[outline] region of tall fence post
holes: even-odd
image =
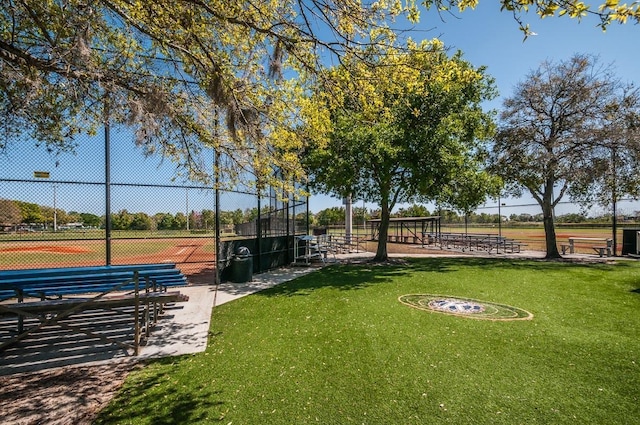
[[[221,246],[220,215],[220,190],[219,188],[220,184],[219,161],[219,151],[215,149],[214,158],[214,168],[215,200],[215,204],[214,208],[215,214],[215,224],[214,222],[215,230],[215,245],[214,249],[215,261],[215,283],[218,284],[221,282],[221,268],[222,262],[221,255],[222,251]]]
[[[262,225],[261,202],[261,192],[260,185],[258,185],[257,198],[257,208],[258,210],[256,228],[256,258],[258,265],[257,269],[258,273],[262,271],[261,253],[262,249]]]
[[[306,199],[306,227],[305,231],[306,230],[305,234],[309,234],[310,232],[310,214],[309,201],[309,197],[307,194]],[[307,193],[309,193],[309,189],[307,186]]]
[[[104,113],[104,132],[105,154],[105,245],[106,265],[111,265],[111,230],[112,226],[111,213],[111,178],[110,155],[110,129],[109,102],[108,93],[105,94]]]
[[[291,228],[290,221],[290,213],[289,211],[290,205],[289,201],[291,196],[287,193],[286,200],[285,220],[286,224],[285,231],[286,235],[285,244],[286,254],[285,258],[287,263],[291,262],[290,254],[289,249],[290,251],[290,237],[291,233],[290,226]],[[284,195],[283,198],[284,200]],[[295,223],[294,226],[295,228]]]

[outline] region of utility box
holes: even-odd
[[[253,262],[250,250],[246,247],[239,247],[231,261],[230,280],[235,283],[243,283],[252,281],[253,269]]]
[[[636,257],[640,257],[640,228],[623,228],[623,238],[622,255],[626,255]]]

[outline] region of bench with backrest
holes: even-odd
[[[15,315],[18,319],[18,336],[0,344],[0,350],[22,339],[31,333],[47,325],[55,324],[73,314],[88,310],[101,309],[109,309],[128,306],[134,307],[135,339],[134,345],[130,346],[137,355],[142,329],[147,336],[151,322],[155,322],[162,307],[165,303],[187,301],[187,297],[176,291],[169,292],[168,288],[187,285],[187,279],[175,265],[170,263],[157,264],[128,265],[18,270],[8,270],[0,272],[0,315]],[[25,331],[23,327],[24,318],[38,319],[40,324]]]

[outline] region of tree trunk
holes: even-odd
[[[543,199],[542,209],[543,211],[543,220],[545,233],[546,251],[545,259],[555,259],[562,258],[558,250],[555,229],[552,199],[552,191],[547,191]]]
[[[375,262],[384,262],[388,260],[387,246],[389,223],[390,216],[389,205],[388,201],[384,200],[381,203],[381,219],[379,231],[378,245],[376,254],[373,260]]]

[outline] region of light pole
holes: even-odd
[[[366,210],[365,201],[363,198],[363,233],[362,231],[363,236],[366,236],[367,232],[366,227]]]
[[[53,231],[57,233],[57,187],[54,183],[53,188]]]
[[[613,256],[617,256],[617,197],[616,164],[616,148],[613,144],[611,151],[611,159],[612,189],[612,246]]]
[[[186,227],[187,233],[189,230],[189,202],[188,193],[188,189],[185,189],[186,193]]]
[[[351,241],[352,235],[352,203],[351,194],[350,196],[345,197],[343,202],[345,206],[345,238],[348,245]]]

